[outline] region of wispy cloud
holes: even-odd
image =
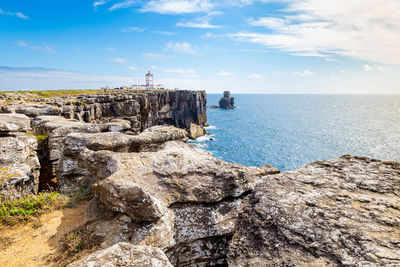
[[[213,7],[210,1],[204,0],[151,0],[141,8],[141,12],[153,12],[163,14],[177,14],[194,13],[210,11]]]
[[[363,67],[364,71],[368,72],[378,70],[376,71],[383,72],[387,70],[388,69],[382,66],[375,65],[371,66],[372,65],[365,64]]]
[[[144,28],[136,27],[126,27],[124,28],[120,31],[125,32],[142,32],[146,30]]]
[[[367,71],[372,71],[372,67],[369,65],[365,64],[363,67],[365,72],[366,71],[369,72]]]
[[[178,33],[173,32],[165,31],[154,30],[156,31],[153,31],[153,33],[165,36],[173,36],[177,34]]]
[[[148,52],[150,53],[146,53],[142,54],[142,56],[148,59],[156,60],[160,60],[167,59],[173,57],[172,55],[162,54],[158,53],[154,53]]]
[[[132,66],[127,66],[128,69],[134,71],[138,70],[138,67]]]
[[[105,50],[112,52],[116,51],[115,50],[115,48],[113,47],[107,47]]]
[[[324,1],[318,0],[285,0],[286,8],[273,17],[249,18],[248,24],[266,28],[273,33],[257,32],[239,32],[229,35],[236,40],[254,43],[304,56],[317,56],[340,55],[374,62],[394,64],[400,64],[400,22],[400,1],[394,0],[379,1],[373,0]]]
[[[196,47],[191,45],[190,43],[184,42],[173,42],[171,41],[167,43],[165,49],[163,50],[169,51],[173,51],[174,53],[181,54],[196,55]]]
[[[227,72],[223,70],[221,71],[216,75],[221,76],[232,76],[233,74],[229,72]]]
[[[199,76],[197,75],[195,70],[188,68],[178,68],[176,69],[165,69],[164,71],[168,73],[175,73],[180,74],[184,76],[191,77],[195,77]]]
[[[219,15],[223,13],[222,12],[218,12],[216,11],[214,12],[210,12],[209,14],[197,18],[192,21],[181,21],[176,24],[176,26],[180,27],[199,28],[207,29],[208,28],[219,28],[223,26],[219,25],[216,25],[210,24],[210,22],[213,16]]]
[[[316,75],[315,73],[309,70],[302,70],[304,71],[300,71],[294,72],[295,75],[304,77],[305,76],[311,76]]]
[[[57,51],[53,48],[56,46],[52,45],[46,45],[40,46],[34,45],[31,43],[29,43],[19,40],[16,44],[21,47],[30,48],[28,49],[35,50],[45,52],[53,54],[57,53]]]
[[[100,1],[96,1],[93,3],[93,7],[95,8],[96,11],[97,9],[97,7],[104,5],[110,1],[108,0],[98,0]]]
[[[249,75],[248,78],[252,79],[257,80],[263,79],[263,76],[259,74],[254,73],[254,74]]]
[[[5,11],[2,9],[0,9],[0,15],[15,16],[22,19],[28,19],[30,18],[21,12],[15,12]]]
[[[135,0],[126,0],[128,1],[124,1],[117,3],[116,3],[109,8],[110,12],[111,11],[124,8],[128,8],[133,6],[137,4],[137,1]]]
[[[124,58],[114,58],[110,60],[112,61],[119,64],[124,64],[128,62],[128,60]]]

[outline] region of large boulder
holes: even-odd
[[[140,135],[128,135],[116,132],[96,133],[80,133],[76,132],[65,135],[59,133],[63,128],[55,130],[50,137],[50,142],[51,150],[50,154],[51,158],[60,158],[63,152],[62,160],[57,164],[57,174],[58,180],[61,190],[67,192],[76,187],[85,183],[92,183],[98,180],[102,171],[96,171],[94,175],[88,171],[94,168],[108,159],[107,153],[93,155],[84,159],[80,158],[82,153],[86,151],[100,151],[129,152],[152,151],[167,141],[176,140],[187,140],[187,134],[185,130],[169,126],[154,126],[145,130]],[[57,142],[53,141],[58,135]],[[105,163],[104,167],[110,166]]]
[[[168,207],[174,203],[215,203],[230,197],[238,197],[253,189],[258,177],[264,174],[273,173],[277,170],[272,167],[268,170],[252,167],[247,167],[237,164],[228,163],[214,158],[210,153],[181,142],[170,141],[164,144],[158,151],[152,152],[130,153],[115,153],[111,155],[107,152],[101,151],[87,154],[88,159],[84,161],[94,166],[92,158],[109,157],[108,162],[118,162],[115,172],[105,179],[98,182],[94,187],[95,194],[108,209],[127,214],[134,222],[147,222],[156,220],[162,217]],[[96,175],[109,172],[105,169],[109,164],[99,164],[100,170],[94,170]]]
[[[107,247],[119,242],[130,242],[136,245],[150,245],[163,249],[174,266],[206,266],[226,263],[226,255],[229,243],[234,231],[236,221],[242,200],[252,189],[261,176],[278,173],[277,169],[267,166],[260,168],[243,166],[216,159],[208,152],[193,147],[181,141],[169,141],[152,148],[132,151],[132,142],[145,141],[149,144],[161,140],[166,141],[168,131],[161,135],[153,133],[167,128],[165,127],[151,129],[138,136],[125,136],[111,137],[112,133],[92,134],[70,134],[67,138],[62,162],[71,163],[73,156],[77,164],[81,163],[94,179],[93,190],[95,197],[88,212],[91,223],[87,226],[92,235],[102,239],[101,247]],[[65,164],[61,171],[71,177],[77,176],[67,168],[73,165]],[[169,133],[170,138],[178,135]],[[184,131],[175,128],[175,132]],[[123,151],[123,146],[128,151]]]
[[[0,114],[0,198],[17,198],[27,194],[32,194],[37,193],[39,184],[40,166],[36,151],[37,149],[37,141],[35,137],[26,135],[26,133],[30,128],[30,121],[27,116],[20,114],[10,113],[8,114]]]
[[[0,114],[0,136],[9,135],[18,135],[22,133],[25,133],[31,129],[30,124],[30,119],[26,115],[13,113],[2,113],[4,114]]]
[[[265,178],[255,188],[241,214],[228,256],[228,261],[231,266],[394,266],[400,266],[400,164],[358,157],[344,156],[338,159],[318,161],[296,170]]]
[[[121,243],[118,243],[106,249],[93,253],[82,259],[67,266],[70,267],[101,267],[105,266],[110,267],[149,267],[173,267],[165,255],[163,251],[158,248],[147,246],[135,246],[125,242]]]

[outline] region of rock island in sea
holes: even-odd
[[[64,208],[62,221],[73,220],[72,211],[80,210],[77,228],[58,226],[51,243],[54,249],[37,253],[33,251],[20,249],[20,255],[12,254],[19,241],[10,241],[4,247],[0,265],[7,263],[42,266],[48,264],[63,266],[310,266],[400,266],[400,163],[347,155],[336,159],[316,161],[293,171],[281,173],[272,166],[249,167],[217,159],[210,153],[185,142],[190,138],[195,138],[205,133],[203,128],[207,120],[205,91],[140,90],[136,91],[97,91],[41,97],[41,93],[0,93],[1,112],[0,117],[0,195],[4,204],[50,190],[54,190],[72,198],[82,189],[90,191],[86,199],[73,209]],[[17,233],[19,225],[1,227],[2,240],[12,239],[11,233]],[[3,204],[0,215],[2,219],[11,217]],[[229,94],[224,94],[224,98],[231,107],[235,104]],[[45,219],[39,229],[47,229],[48,223]]]

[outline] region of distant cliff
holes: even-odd
[[[166,124],[175,126],[181,128],[189,129],[192,122],[193,124],[204,125],[207,120],[206,109],[206,91],[188,91],[180,90],[178,91],[148,91],[142,92],[138,91],[118,92],[119,91],[103,92],[100,91],[96,94],[69,96],[65,96],[43,99],[44,98],[32,99],[18,93],[10,93],[3,97],[3,101],[18,100],[30,101],[30,104],[13,101],[2,107],[0,112],[7,113],[14,112],[24,114],[30,117],[35,117],[45,115],[59,115],[69,119],[75,119],[86,122],[99,122],[113,118],[119,118],[127,120],[131,123],[132,131],[136,132],[140,132],[152,126]]]

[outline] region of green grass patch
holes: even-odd
[[[30,222],[38,219],[39,216],[47,212],[58,209],[61,209],[67,205],[68,199],[67,197],[63,196],[56,192],[52,192],[50,193],[40,193],[37,195],[27,196],[20,199],[6,200],[0,201],[0,223],[7,225],[13,225]]]

